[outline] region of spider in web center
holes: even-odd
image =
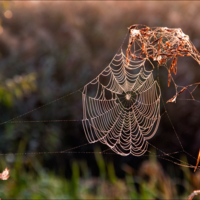
[[[129,93],[125,95],[126,100],[130,100],[131,96],[131,94]]]

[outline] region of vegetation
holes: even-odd
[[[0,198],[49,199],[102,199],[106,198],[115,199],[159,199],[186,198],[192,191],[200,188],[200,174],[198,170],[194,173],[187,168],[182,168],[152,154],[137,158],[132,156],[122,157],[112,153],[104,154],[97,153],[106,149],[105,145],[83,145],[87,142],[82,127],[81,121],[67,122],[63,120],[82,119],[82,110],[81,93],[77,92],[51,104],[47,103],[73,92],[82,87],[100,73],[108,64],[119,48],[129,26],[136,23],[145,24],[149,26],[180,27],[190,38],[199,51],[200,45],[199,35],[200,29],[198,28],[200,4],[197,2],[134,2],[28,2],[12,2],[3,2],[0,11],[1,24],[0,29],[0,129],[0,153],[5,154],[0,157],[0,167],[1,171],[7,167],[10,169],[10,178],[6,181],[0,181]],[[200,112],[196,112],[200,107],[200,103],[189,101],[177,101],[177,104],[166,104],[168,113],[186,151],[193,155],[197,155],[199,148],[199,126]],[[158,131],[150,143],[166,152],[180,151],[180,146],[167,115],[163,115]],[[178,59],[178,72],[175,78],[176,83],[180,85],[188,85],[199,81],[200,73],[199,66],[188,58]],[[174,94],[174,87],[167,88],[167,72],[161,68],[160,73],[162,96],[164,100],[170,99]],[[81,148],[73,149],[73,153],[53,154],[22,154],[34,152],[57,152],[76,147],[82,145]],[[181,157],[191,164],[196,165],[196,160],[189,157]],[[62,120],[57,122],[41,122],[45,120]],[[198,87],[195,96],[198,100],[200,92]],[[21,121],[41,121],[35,123]],[[28,111],[41,107],[33,112]],[[160,108],[162,114],[165,108]],[[13,118],[16,123],[9,121]],[[8,154],[11,152],[20,154]]]
[[[37,160],[34,156],[30,158],[27,157],[24,162],[26,167],[24,167],[22,157],[18,157],[11,169],[10,178],[6,181],[0,181],[0,197],[6,199],[52,199],[129,199],[178,199],[186,199],[189,194],[194,190],[200,187],[200,172],[198,171],[194,174],[184,167],[179,171],[172,167],[168,169],[169,173],[164,172],[159,162],[154,159],[144,161],[137,172],[130,166],[125,163],[122,167],[125,172],[125,178],[117,178],[112,161],[106,164],[101,154],[96,157],[98,163],[102,162],[99,165],[100,176],[96,177],[92,177],[89,169],[85,161],[72,161],[72,167],[71,178],[66,179],[62,170],[58,169],[58,173],[54,173],[43,167],[43,162]],[[184,181],[180,178],[174,177],[177,172],[180,177],[184,176]],[[4,159],[1,159],[1,166],[6,166]],[[173,178],[172,179],[168,173],[173,174]]]

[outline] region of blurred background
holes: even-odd
[[[15,117],[15,121],[70,120],[82,120],[82,100],[81,91],[73,94],[18,118],[16,117],[32,110],[77,90],[97,76],[109,63],[118,50],[127,32],[127,27],[136,24],[144,24],[150,27],[162,26],[172,28],[181,28],[185,34],[189,35],[196,48],[200,51],[200,2],[193,2],[185,1],[181,2],[147,1],[143,2],[131,1],[116,2],[112,1],[97,2],[93,1],[83,2],[62,1],[52,2],[33,1],[9,2],[0,2],[0,153],[5,154],[0,156],[0,170],[9,167],[11,177],[6,181],[0,181],[0,198],[49,199],[106,199],[163,199],[186,198],[193,190],[200,189],[200,173],[198,169],[194,174],[192,169],[181,167],[171,162],[147,153],[141,157],[128,156],[124,157],[114,154],[111,150],[104,154],[97,153],[108,148],[100,143],[85,145],[87,141],[80,121],[41,122],[3,123]],[[200,128],[199,124],[200,116],[200,102],[181,100],[190,98],[188,91],[178,97],[177,103],[165,104],[167,112],[174,126],[172,126],[167,114],[163,114],[158,131],[149,142],[166,153],[170,153],[182,150],[175,133],[174,127],[185,150],[196,158],[184,153],[175,154],[175,157],[195,166],[199,148],[200,136]],[[178,74],[174,77],[176,84],[185,86],[200,81],[200,67],[190,58],[178,58]],[[167,71],[161,67],[159,71],[162,96],[165,103],[175,94],[175,88],[173,84],[167,88]],[[22,154],[33,152],[57,152],[76,147],[83,145],[70,153],[60,154]],[[193,92],[195,100],[200,100],[200,86]],[[150,146],[149,150],[158,155],[161,153]],[[165,112],[164,104],[161,104],[161,114]],[[15,155],[8,153],[23,153]]]

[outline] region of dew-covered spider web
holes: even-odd
[[[115,154],[123,156],[131,155],[134,156],[145,156],[146,152],[160,158],[181,166],[195,168],[195,166],[187,163],[174,156],[178,151],[167,153],[149,142],[158,131],[161,117],[166,114],[172,126],[173,131],[180,146],[180,152],[185,153],[196,161],[196,156],[191,155],[185,150],[169,116],[166,107],[166,103],[175,103],[180,94],[187,91],[190,94],[187,100],[191,100],[200,103],[193,95],[200,83],[194,83],[184,86],[177,85],[172,76],[172,72],[177,75],[177,61],[178,57],[191,57],[200,64],[200,55],[190,40],[188,36],[183,33],[181,29],[173,29],[165,27],[158,27],[152,28],[142,25],[134,25],[128,28],[128,45],[123,49],[124,42],[108,66],[95,78],[80,89],[41,106],[7,121],[0,123],[2,125],[9,123],[49,122],[53,123],[63,121],[81,121],[79,120],[53,120],[31,121],[23,121],[18,119],[28,114],[78,92],[82,93],[83,116],[82,123],[83,129],[88,143],[58,152],[40,152],[26,153],[29,154],[55,153],[80,153],[73,150],[92,143],[100,142],[108,146],[107,150],[99,153],[106,153],[110,150]],[[163,89],[160,86],[159,73],[156,78],[153,73],[156,68],[158,71],[160,67],[164,67],[167,71],[168,80],[167,84],[168,88],[172,82],[175,89],[175,94],[171,98],[164,102],[161,94]],[[156,149],[159,154],[152,153],[147,146]],[[160,104],[163,103],[165,112],[160,113]],[[98,153],[96,152],[85,152],[88,153]]]
[[[104,144],[108,145],[114,152],[123,156],[131,154],[135,156],[140,156],[144,154],[148,147],[147,140],[154,136],[157,130],[160,120],[160,88],[156,80],[155,82],[154,80],[152,72],[145,69],[145,60],[130,60],[128,64],[126,57],[121,50],[120,54],[116,54],[110,64],[90,83],[84,86],[83,95],[83,125],[86,136],[89,142],[92,143],[99,141]],[[96,92],[92,94],[94,87]],[[107,77],[107,83],[105,80]],[[104,79],[104,84],[102,83]]]

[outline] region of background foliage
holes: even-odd
[[[19,152],[54,152],[72,148],[87,143],[83,130],[81,122],[31,123],[2,123],[30,111],[82,87],[100,73],[109,63],[119,48],[127,31],[127,27],[133,24],[144,24],[151,27],[160,26],[175,28],[182,28],[183,32],[189,35],[196,48],[200,51],[200,28],[199,24],[200,16],[200,2],[164,2],[160,1],[148,2],[129,1],[125,2],[63,2],[40,2],[36,1],[24,2],[1,2],[0,15],[1,20],[0,33],[0,126],[0,153]],[[0,181],[0,198],[25,198],[29,199],[38,198],[59,199],[80,198],[84,199],[105,198],[123,199],[127,198],[136,199],[167,199],[180,197],[185,198],[195,189],[200,189],[200,174],[197,170],[195,174],[187,168],[181,168],[170,162],[148,155],[139,158],[131,156],[123,157],[113,154],[98,154],[107,148],[103,145],[98,144],[83,146],[68,154],[14,155],[9,154],[1,157],[1,171],[7,166],[11,171],[11,176],[6,182]],[[166,104],[168,113],[186,151],[195,156],[198,154],[200,135],[199,121],[200,115],[198,111],[200,104],[193,101],[179,101],[175,104]],[[72,95],[21,117],[14,121],[26,121],[82,119],[82,111],[81,92]],[[166,152],[173,152],[181,149],[166,113],[162,118],[157,135],[149,142]],[[178,59],[178,73],[174,80],[180,85],[186,85],[199,81],[200,69],[195,62],[188,58]],[[165,102],[173,96],[175,91],[173,85],[168,89],[167,84],[167,71],[160,67],[160,75],[162,95]],[[181,154],[181,157],[192,164],[196,164],[196,160]],[[195,94],[196,99],[200,100],[198,87]],[[182,98],[188,98],[187,94],[183,94]],[[162,106],[160,112],[165,112]],[[98,152],[96,153],[85,153],[83,152]]]

